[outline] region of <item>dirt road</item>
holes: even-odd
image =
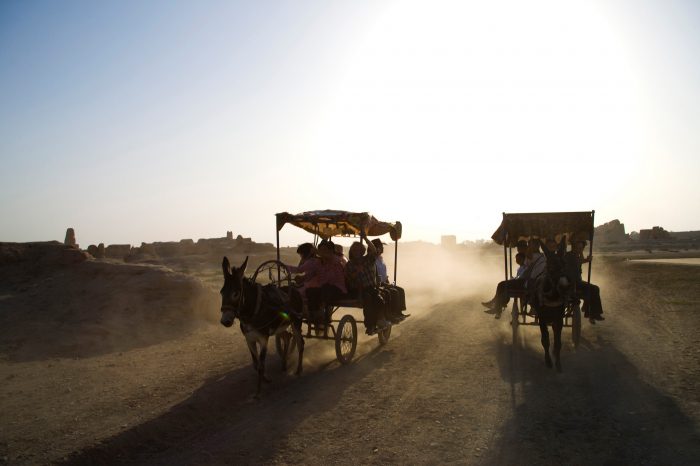
[[[212,326],[200,330],[187,337],[159,345],[90,359],[91,368],[79,361],[60,361],[60,374],[83,373],[70,378],[71,393],[58,395],[54,401],[79,400],[78,407],[54,407],[52,438],[27,429],[28,442],[22,450],[16,436],[8,439],[9,463],[31,463],[62,460],[72,464],[126,463],[147,464],[601,464],[700,464],[700,394],[698,390],[700,345],[700,267],[676,269],[680,266],[620,263],[598,268],[598,278],[603,281],[607,320],[595,326],[584,323],[583,344],[575,351],[567,332],[563,352],[563,374],[545,368],[537,328],[522,328],[514,345],[508,323],[483,313],[476,295],[433,305],[413,303],[414,316],[396,328],[388,345],[379,348],[376,339],[363,338],[355,362],[345,367],[333,361],[332,344],[316,341],[307,344],[306,373],[298,378],[281,374],[279,361],[273,353],[268,370],[273,382],[266,386],[261,400],[252,399],[255,377],[238,331]]]

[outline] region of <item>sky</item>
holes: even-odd
[[[80,245],[147,242],[223,236],[227,230],[260,241],[275,241],[274,213],[327,209],[369,211],[382,220],[403,222],[405,239],[438,242],[441,234],[457,235],[458,241],[489,238],[505,212],[596,210],[596,225],[617,218],[631,231],[658,225],[672,231],[700,229],[700,27],[700,3],[692,1],[423,1],[278,1],[274,2],[182,1],[59,2],[6,0],[0,8],[0,241],[62,240],[67,227],[74,227]],[[286,226],[281,233],[283,245],[303,241],[304,235]]]

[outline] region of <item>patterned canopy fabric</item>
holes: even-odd
[[[396,241],[401,238],[402,226],[400,222],[390,223],[380,221],[368,213],[364,212],[358,213],[336,210],[321,210],[300,213],[295,215],[284,212],[276,214],[278,231],[282,229],[285,224],[289,223],[311,233],[316,234],[325,239],[335,236],[357,236],[363,229],[368,236],[379,236],[389,233],[392,240]]]
[[[568,241],[579,240],[588,240],[592,238],[593,232],[593,211],[581,212],[537,213],[505,213],[501,224],[491,237],[497,244],[502,245],[507,242],[507,246],[515,246],[518,240],[534,237],[543,239],[548,238],[555,238],[558,242],[565,234]]]

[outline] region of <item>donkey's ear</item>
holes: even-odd
[[[231,275],[231,271],[230,264],[228,259],[225,255],[222,263],[222,267],[223,273],[225,278]]]
[[[247,255],[244,261],[241,266],[240,265],[239,271],[241,274],[245,273],[248,261],[248,257]]]

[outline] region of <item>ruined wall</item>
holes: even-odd
[[[620,243],[629,240],[628,236],[625,232],[625,225],[616,219],[599,226],[595,228],[595,241],[602,243]]]
[[[671,239],[670,233],[663,228],[659,226],[655,226],[651,229],[644,229],[640,230],[639,235],[639,241],[655,241],[662,240]]]
[[[105,258],[124,260],[128,262],[194,255],[212,254],[210,255],[226,254],[234,249],[238,252],[247,253],[269,252],[275,248],[271,243],[256,243],[250,238],[243,237],[239,235],[234,239],[232,232],[228,231],[226,237],[216,238],[202,238],[196,241],[192,239],[183,239],[179,241],[159,242],[147,243],[143,242],[137,248],[130,245],[110,245],[106,247],[101,242],[99,246],[90,245],[86,251],[96,258]]]

